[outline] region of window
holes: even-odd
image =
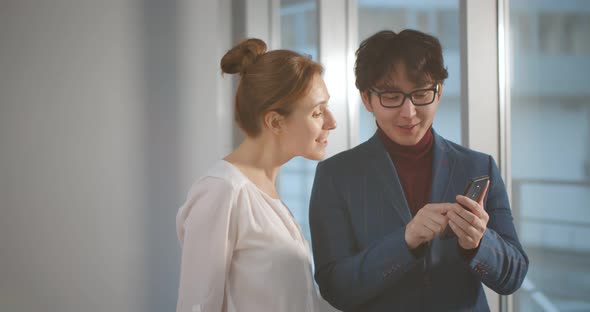
[[[310,55],[314,60],[318,61],[318,45],[317,4],[315,0],[282,0],[280,8],[281,22],[281,48],[293,50],[303,54]],[[282,199],[293,214],[296,220],[301,226],[304,236],[311,242],[308,216],[309,202],[317,161],[313,161],[300,157],[296,157],[284,165],[281,170],[279,180],[279,192]]]
[[[590,67],[590,56],[588,49],[589,6],[579,1],[568,0],[549,7],[538,8],[545,2],[519,1],[510,1],[512,46],[511,57],[512,70],[511,87],[511,175],[512,204],[519,236],[530,259],[529,271],[524,284],[515,297],[515,311],[590,311],[590,239],[590,138],[590,91],[578,81],[585,81]],[[528,16],[532,23],[519,20],[521,16]],[[519,44],[519,38],[528,38],[525,44]]]

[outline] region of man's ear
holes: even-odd
[[[373,111],[373,109],[370,98],[371,96],[368,90],[364,90],[366,91],[361,91],[360,94],[362,101],[367,111],[372,113]]]
[[[283,130],[284,124],[284,116],[275,111],[270,111],[266,113],[265,113],[263,118],[264,126],[276,134],[280,134]]]
[[[441,83],[439,83],[439,88],[437,93],[438,99],[439,101],[443,93],[443,84]]]

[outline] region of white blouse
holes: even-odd
[[[177,312],[235,312],[291,311],[295,312],[332,310],[319,295],[312,278],[310,249],[295,219],[279,199],[274,199],[262,191],[233,165],[226,161],[220,160],[201,178],[191,188],[187,200],[177,213],[177,232],[182,245],[182,258]]]

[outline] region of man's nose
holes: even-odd
[[[400,108],[400,115],[403,117],[413,117],[416,113],[416,109],[414,105],[409,97],[406,97]]]

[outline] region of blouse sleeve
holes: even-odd
[[[199,181],[192,189],[185,204],[180,208],[177,217],[177,226],[178,234],[182,247],[180,282],[177,306],[177,312],[218,312],[222,310],[226,280],[232,256],[235,237],[230,221],[235,199],[235,192],[230,182],[217,178],[209,177]]]

